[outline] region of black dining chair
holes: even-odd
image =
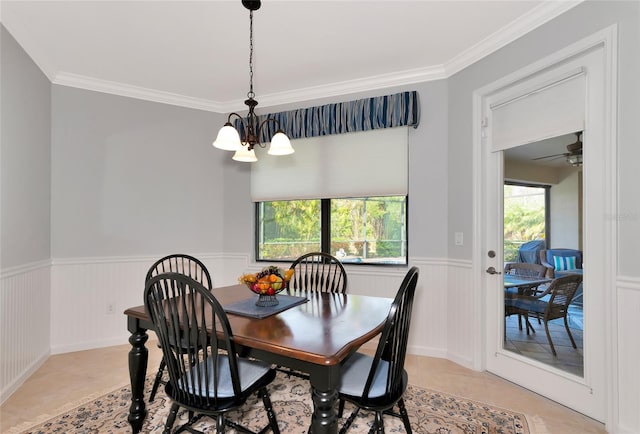
[[[144,282],[146,282],[156,275],[169,272],[174,272],[186,275],[200,283],[206,288],[212,290],[212,280],[209,272],[203,263],[194,257],[184,254],[173,254],[164,257],[155,262],[148,271]],[[153,403],[159,385],[163,383],[163,378],[165,366],[164,357],[160,363],[151,391],[149,401]]]
[[[374,356],[369,356],[358,352],[349,357],[342,367],[342,384],[339,391],[339,417],[342,417],[345,402],[350,402],[356,407],[340,430],[341,434],[346,432],[361,409],[375,412],[374,424],[369,432],[384,433],[383,414],[389,414],[401,418],[406,432],[412,434],[410,422],[403,399],[403,395],[408,385],[408,376],[404,367],[414,296],[419,272],[417,267],[412,267],[403,279],[389,312]],[[397,404],[400,413],[392,411]]]
[[[289,283],[288,290],[289,294],[299,294],[303,292],[310,293],[324,292],[346,294],[347,282],[347,275],[343,265],[337,258],[327,253],[319,252],[310,252],[299,257],[294,261],[290,267],[294,273]],[[309,375],[305,373],[277,365],[276,369],[288,375],[293,375],[305,379],[309,379]]]
[[[227,425],[238,431],[252,433],[249,429],[228,418],[228,413],[243,407],[248,398],[255,393],[261,398],[266,412],[268,423],[259,433],[265,433],[270,430],[276,434],[280,433],[267,387],[275,378],[277,372],[264,362],[239,357],[236,352],[234,338],[226,313],[209,289],[190,277],[177,273],[163,273],[149,279],[145,286],[144,303],[159,338],[169,378],[164,390],[172,402],[163,433],[171,433],[179,408],[184,406],[189,412],[188,421],[174,432],[199,432],[192,426],[205,415],[216,421],[216,433],[223,433]],[[186,345],[173,345],[181,341]],[[195,355],[193,349],[198,349]]]
[[[343,265],[337,258],[327,253],[319,252],[311,252],[298,257],[289,268],[295,270],[289,285],[289,293],[299,291],[322,292],[345,293],[347,288],[347,275]]]

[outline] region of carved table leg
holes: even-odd
[[[339,367],[323,367],[324,375],[320,376],[315,376],[311,372],[311,392],[314,405],[314,412],[312,416],[311,427],[310,432],[314,434],[336,434],[338,431],[338,420],[336,410],[336,404],[338,400],[338,389],[340,382],[339,374],[340,372]]]
[[[148,357],[148,351],[145,346],[148,336],[145,329],[136,328],[129,339],[129,341],[132,347],[129,353],[129,366],[132,396],[128,419],[134,434],[141,432],[142,426],[147,413],[144,398],[144,384],[146,376]]]

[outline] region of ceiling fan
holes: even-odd
[[[531,160],[555,160],[561,158],[565,158],[568,163],[574,166],[578,166],[582,165],[582,154],[583,144],[581,139],[582,131],[574,133],[576,134],[576,142],[570,144],[566,146],[567,152],[563,153],[534,158]]]

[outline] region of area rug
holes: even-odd
[[[532,434],[524,414],[519,413],[478,402],[410,385],[405,395],[405,402],[414,433],[425,434]],[[128,385],[93,399],[88,399],[81,404],[55,415],[43,415],[36,421],[12,428],[7,434],[51,434],[55,433],[76,434],[129,434],[131,430],[127,420],[131,392]],[[304,380],[278,373],[276,380],[269,387],[272,401],[281,433],[307,433],[313,409],[309,391],[309,384]],[[160,390],[153,403],[147,406],[148,413],[142,433],[161,433],[170,407],[170,402]],[[243,411],[233,413],[228,416],[257,431],[268,423],[261,401],[256,398],[248,402]],[[349,431],[354,434],[367,433],[374,419],[371,413],[361,411]],[[385,433],[405,433],[400,419],[385,415]],[[215,421],[204,417],[195,428],[207,433],[215,433]],[[174,428],[187,419],[187,413],[182,411]],[[146,392],[150,390],[153,378],[149,376],[145,388]],[[347,403],[344,416],[348,416],[352,409]],[[227,429],[226,433],[233,434],[235,430]]]

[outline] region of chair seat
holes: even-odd
[[[513,298],[507,299],[505,301],[506,306],[518,309],[518,310],[544,314],[547,308],[548,304],[548,299],[546,300],[543,298],[539,299],[531,298]],[[562,308],[562,305],[554,304],[554,308]]]
[[[342,370],[342,385],[339,391],[342,394],[361,397],[374,360],[373,357],[359,353],[355,353],[344,364]],[[388,372],[388,361],[380,360],[369,393],[369,398],[375,398],[385,395]]]
[[[198,386],[194,387],[192,383],[192,378],[204,378],[206,370],[209,374],[217,371],[218,391],[217,396],[220,398],[227,398],[235,396],[231,380],[231,373],[229,363],[229,358],[217,358],[217,368],[214,369],[212,358],[207,359],[207,365],[206,369],[203,363],[193,367],[191,371],[200,371],[187,374],[186,383],[186,389],[189,393],[197,395],[205,395],[204,389],[202,392]],[[270,365],[260,361],[244,359],[238,359],[238,367],[241,393],[247,391],[270,371]],[[209,395],[215,395],[214,377],[210,376],[207,386]],[[184,387],[181,379],[178,383],[180,388]]]

